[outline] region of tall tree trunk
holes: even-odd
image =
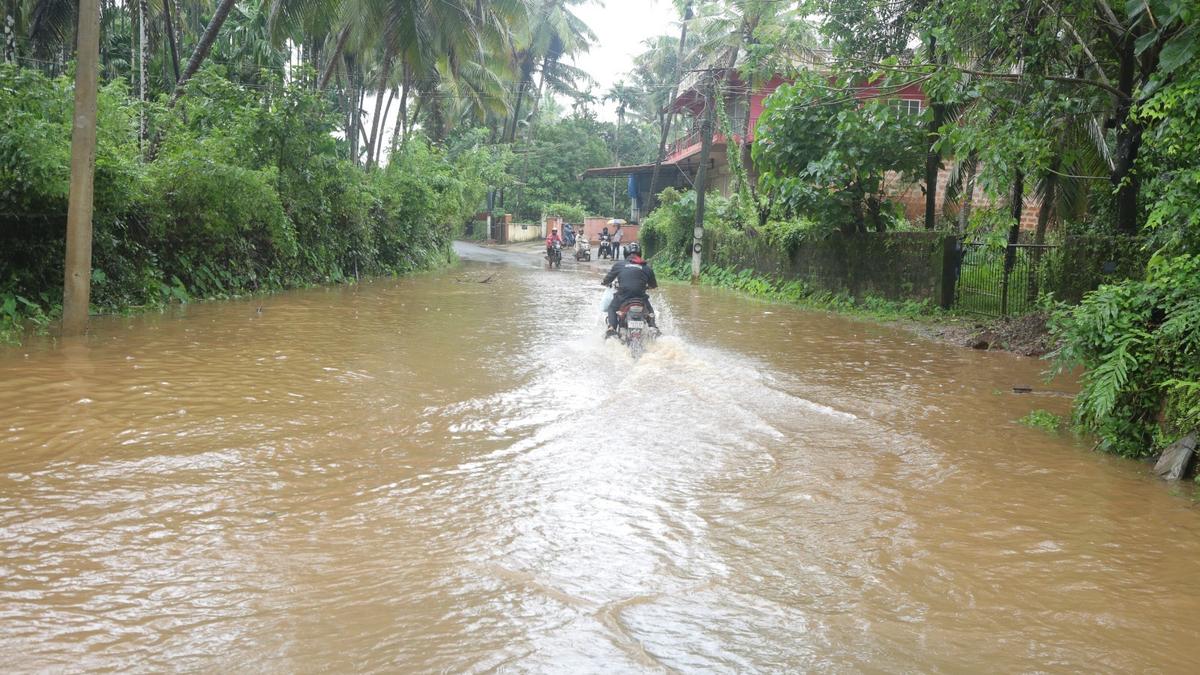
[[[1042,200],[1039,209],[1036,226],[1034,243],[1039,246],[1044,245],[1049,223],[1054,210],[1054,205],[1056,201],[1059,178],[1058,173],[1061,166],[1061,155],[1056,154],[1053,158],[1043,181]]]
[[[965,233],[969,220],[973,204],[974,196],[976,185],[976,165],[975,154],[973,151],[968,157],[967,177],[965,181],[963,203],[958,215],[958,233],[961,235]]]
[[[90,297],[92,242],[92,216],[96,138],[97,89],[99,50],[99,0],[80,0],[78,8],[77,55],[71,149],[71,167],[66,234],[62,334],[67,335],[80,335],[87,330]]]
[[[385,53],[380,68],[376,91],[374,110],[372,117],[372,126],[367,149],[367,168],[372,167],[376,142],[380,134],[381,122],[381,112],[388,80],[390,75],[392,58],[390,48]]]
[[[319,38],[314,37],[308,41],[309,49],[308,47],[309,60],[308,62],[311,67],[311,73],[307,74],[306,84],[310,90],[315,90],[320,71],[320,54],[324,39],[324,35]]]
[[[1042,183],[1042,202],[1039,207],[1034,240],[1035,247],[1032,252],[1032,272],[1029,276],[1029,297],[1035,299],[1040,295],[1039,279],[1040,275],[1043,251],[1042,247],[1045,243],[1046,234],[1056,200],[1059,179],[1058,172],[1061,165],[1061,155],[1055,154]]]
[[[938,174],[941,167],[941,152],[937,148],[937,144],[940,139],[940,128],[945,123],[946,111],[946,105],[935,99],[931,104],[932,113],[927,130],[927,142],[925,176],[925,205],[924,226],[926,230],[933,230],[936,226],[938,182]],[[931,64],[937,61],[945,62],[944,58],[937,54],[936,37],[930,36],[928,50],[928,58]]]
[[[545,74],[547,70],[553,62],[547,54],[543,61],[539,74],[539,79],[536,91],[536,96],[533,101],[528,117],[531,124],[537,113],[540,108],[540,103],[544,94],[544,90]]]
[[[1116,227],[1119,233],[1131,236],[1136,233],[1138,225],[1138,203],[1140,188],[1140,179],[1134,169],[1142,140],[1142,125],[1127,115],[1125,121],[1118,130],[1114,172],[1112,178],[1112,182],[1116,188]]]
[[[176,87],[170,103],[172,107],[184,92],[187,81],[196,73],[209,53],[219,33],[221,27],[237,0],[220,0],[220,3],[194,50]]]
[[[742,140],[740,150],[740,157],[750,197],[758,217],[760,226],[765,224],[766,210],[760,207],[757,186],[757,178],[752,157],[751,126],[751,112],[753,101],[753,88],[748,85],[745,97],[745,111],[742,128]]]
[[[405,135],[401,142],[403,144],[407,142],[408,134],[413,131],[422,111],[426,99],[423,97],[417,99],[411,117],[408,122],[405,131]]]
[[[379,127],[378,135],[373,144],[373,162],[377,167],[382,156],[383,144],[383,138],[386,134],[386,122],[390,116],[390,110],[396,96],[396,88],[392,87],[389,91],[387,102],[384,106],[383,112]]]
[[[1133,93],[1136,88],[1137,58],[1135,44],[1138,37],[1132,30],[1121,37],[1118,47],[1120,61],[1117,88],[1126,96],[1119,103],[1114,115],[1116,130],[1116,144],[1111,181],[1116,191],[1116,228],[1119,233],[1132,236],[1137,231],[1138,202],[1140,183],[1135,167],[1143,133],[1142,125],[1130,114],[1133,103]]]
[[[675,99],[678,95],[678,87],[681,79],[689,21],[693,18],[692,7],[690,3],[686,6],[681,28],[679,46],[675,71],[670,97],[666,104],[665,121],[661,121],[660,140],[654,168],[651,175],[649,204],[647,206],[647,213],[651,212],[657,205],[658,197],[657,187],[662,163],[665,159],[666,143],[673,122],[674,114],[672,110]]]
[[[11,13],[13,9],[7,2],[3,28],[4,32],[4,40],[3,57],[5,62],[15,61],[16,57],[16,19]]]
[[[348,80],[343,80],[341,73],[337,76],[339,87],[336,93],[343,117],[343,121],[344,137],[347,142],[348,160],[351,150],[351,140],[353,137],[353,128],[351,110],[352,105],[351,94],[351,87]]]
[[[520,78],[514,105],[512,119],[512,127],[508,136],[508,142],[512,143],[515,139],[516,134],[520,117],[520,110],[532,72],[534,64],[532,58],[532,54],[527,54],[521,64],[519,74]]]
[[[138,0],[138,22],[139,26],[138,37],[138,74],[139,84],[138,88],[139,104],[139,148],[146,141],[146,125],[145,108],[147,97],[147,36],[146,21],[149,15],[147,0]]]
[[[172,14],[171,4],[172,0],[163,0],[164,20],[165,37],[169,47],[172,68],[175,84],[180,80],[180,71],[178,54],[174,24]]]
[[[361,117],[361,108],[363,92],[357,60],[346,58],[346,64],[347,78],[349,90],[348,114],[349,122],[350,159],[356,166],[359,161],[359,157]]]
[[[754,170],[750,140],[751,126],[751,111],[754,87],[754,78],[752,73],[745,84],[746,90],[744,100],[745,109],[742,121],[741,138],[738,158],[742,168],[741,175],[746,183],[746,187],[760,219],[765,222],[765,214],[758,208],[757,189],[755,182]],[[756,19],[752,22],[743,21],[742,43],[748,50],[759,43],[753,34],[759,21]]]
[[[514,104],[511,129],[507,135],[507,142],[511,143],[514,142],[519,118],[519,114],[526,85],[523,81],[519,85]]]
[[[317,84],[317,90],[324,90],[333,74],[340,59],[350,33],[350,28],[347,24],[340,32],[332,54],[330,56]]]
[[[403,78],[401,86],[399,106],[397,120],[394,126],[389,152],[394,151],[398,146],[400,136],[403,131],[404,138],[407,138],[407,103],[410,85],[411,75],[407,62],[404,62],[402,66]]]

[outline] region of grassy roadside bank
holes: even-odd
[[[270,275],[263,284],[222,286],[217,290],[199,286],[187,286],[176,278],[173,285],[162,282],[163,292],[149,298],[142,304],[116,304],[92,305],[90,314],[93,318],[107,316],[128,316],[167,311],[170,307],[193,303],[263,297],[282,291],[357,283],[365,280],[403,277],[444,268],[455,263],[457,259],[449,239],[445,241],[409,251],[390,269],[360,276],[338,274],[317,280],[304,276],[293,277]],[[0,348],[19,346],[31,338],[52,335],[56,325],[61,319],[62,303],[52,304],[46,307],[16,295],[0,296]]]
[[[702,267],[700,281],[707,286],[733,290],[757,299],[818,311],[829,311],[897,326],[928,338],[967,348],[1006,351],[1023,356],[1040,357],[1052,348],[1047,326],[1047,315],[1040,312],[1010,319],[993,319],[971,314],[944,310],[932,302],[909,300],[901,301],[872,296],[857,298],[816,288],[800,280],[783,280],[760,274],[748,269],[739,269],[709,264]],[[652,260],[657,276],[666,280],[689,281],[691,277],[691,263],[687,260],[656,259]]]

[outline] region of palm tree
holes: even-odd
[[[736,93],[742,94],[741,102],[744,112],[738,122],[741,141],[738,161],[731,161],[731,165],[742,167],[734,175],[743,189],[748,188],[750,196],[757,203],[757,193],[750,147],[751,116],[750,111],[753,95],[771,75],[789,73],[798,61],[810,54],[815,43],[815,31],[806,19],[798,2],[771,0],[741,0],[737,2],[716,2],[703,4],[696,20],[699,43],[696,48],[700,61],[713,64],[723,76],[717,79],[715,97],[724,103],[732,74],[736,73],[739,83]],[[726,138],[734,139],[733,118],[726,115]]]
[[[688,26],[693,17],[691,0],[676,0],[676,7],[682,15],[679,40],[666,36],[648,41],[649,50],[635,61],[635,71],[642,87],[646,92],[647,104],[657,117],[660,128],[660,139],[650,183],[650,203],[647,212],[652,211],[657,202],[658,182],[662,163],[665,158],[666,144],[674,118],[672,107],[676,98],[685,63],[685,55],[689,53]]]
[[[603,97],[602,101],[614,101],[617,105],[617,124],[613,146],[614,162],[616,166],[621,166],[620,149],[621,131],[624,124],[627,110],[629,106],[638,100],[638,92],[635,88],[628,85],[623,81],[617,81]],[[616,205],[617,197],[617,180],[615,176],[612,181],[612,212],[615,218],[617,211]]]
[[[171,106],[183,95],[187,81],[197,72],[207,57],[225,21],[237,0],[220,0],[215,12],[206,27],[176,85],[171,101]]]

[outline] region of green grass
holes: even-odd
[[[857,315],[887,321],[906,321],[938,322],[957,316],[926,300],[893,300],[872,296],[855,298],[845,293],[837,293],[817,288],[803,281],[772,278],[747,269],[740,270],[714,265],[704,265],[701,271],[700,280],[703,285],[734,290],[756,298],[805,308]],[[656,274],[668,280],[689,281],[691,277],[691,264],[689,260],[654,260]]]
[[[1018,422],[1031,428],[1040,429],[1049,433],[1056,433],[1064,428],[1064,421],[1061,416],[1042,409],[1035,409],[1025,416],[1021,418]]]

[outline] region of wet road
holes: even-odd
[[[1091,453],[1083,442],[1026,428],[1014,422],[1035,407],[1067,412],[1070,383],[1041,384],[1039,362],[948,347],[870,323],[745,300],[723,292],[671,284],[655,297],[667,336],[636,364],[617,345],[600,341],[598,265],[543,271],[536,256],[463,245],[463,265],[434,274],[180,308],[162,315],[100,319],[87,340],[0,350],[0,647],[8,670],[735,672],[817,671],[1193,671],[1200,653],[1200,516],[1193,502],[1150,479],[1141,465]],[[1031,384],[1043,392],[1014,396],[1011,386]]]

